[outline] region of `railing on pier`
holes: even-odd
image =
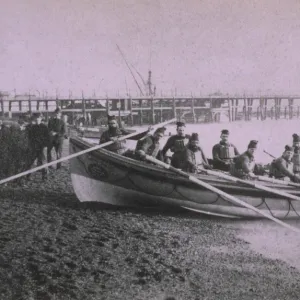
[[[79,120],[89,123],[91,125],[99,125],[106,122],[106,118],[107,114],[114,114],[129,125],[155,124],[174,117],[184,120],[189,123],[195,123],[229,121],[232,122],[240,120],[249,121],[256,119],[260,120],[273,119],[290,119],[300,117],[300,106],[295,105],[295,101],[300,100],[300,97],[216,97],[197,97],[193,96],[183,97],[125,97],[85,98],[82,94],[82,98],[61,98],[57,96],[55,99],[42,98],[31,95],[22,98],[18,97],[4,97],[0,94],[1,114],[11,117],[17,117],[21,114],[28,113],[43,112],[48,119],[49,113],[53,112],[56,107],[61,107],[63,114],[68,116],[69,121],[72,125]],[[288,105],[283,105],[282,100],[288,100]],[[258,103],[255,107],[254,102]]]

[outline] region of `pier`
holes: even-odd
[[[43,113],[47,119],[56,107],[60,107],[64,115],[68,115],[68,123],[73,124],[80,118],[89,125],[99,125],[106,122],[106,118],[107,114],[118,116],[120,121],[130,126],[136,125],[155,124],[175,117],[179,120],[194,124],[199,123],[223,122],[224,121],[233,122],[241,120],[248,121],[255,119],[259,120],[274,119],[288,119],[299,118],[300,114],[300,96],[207,96],[178,96],[132,97],[128,96],[124,97],[120,96],[116,97],[83,97],[72,97],[66,98],[57,96],[50,98],[33,94],[17,95],[12,96],[7,93],[0,93],[0,116],[4,117],[15,118],[26,113],[30,115],[37,112]]]

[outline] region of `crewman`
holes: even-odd
[[[181,152],[185,150],[185,148],[189,141],[190,136],[185,134],[185,123],[183,122],[178,122],[176,123],[177,127],[177,134],[170,137],[165,145],[162,150],[162,155],[166,158],[166,154],[169,150],[175,154],[177,152]],[[171,165],[173,166],[173,154],[171,161]]]
[[[36,158],[38,166],[42,165],[46,163],[47,149],[51,140],[50,139],[50,135],[48,127],[42,123],[43,116],[39,112],[33,116],[34,124],[28,128],[28,135],[30,147],[30,155],[29,159],[31,159],[29,168],[31,167]],[[46,181],[48,173],[48,168],[44,168],[42,171],[42,179]],[[30,176],[27,176],[27,179],[30,179]]]
[[[292,146],[287,145],[285,146],[285,150],[282,155],[282,156],[274,160],[271,164],[270,172],[269,176],[271,177],[275,177],[276,179],[285,180],[290,180],[294,182],[300,182],[300,177],[295,174],[293,170],[294,170],[294,165],[292,159],[294,154],[294,150]]]
[[[122,155],[127,151],[126,146],[126,140],[118,140],[119,137],[122,136],[130,134],[130,133],[123,129],[119,128],[118,123],[115,116],[114,115],[112,116],[108,116],[108,130],[103,132],[100,138],[99,144],[102,144],[110,141],[114,141],[114,143],[104,148],[108,150],[116,153]],[[151,128],[152,127],[149,127],[147,132],[144,132],[135,136],[130,138],[132,140],[138,140],[142,138],[146,135],[147,135]]]
[[[244,179],[248,179],[255,176],[254,174],[255,164],[255,160],[254,155],[257,149],[257,145],[258,141],[252,139],[248,145],[248,149],[242,154],[234,158],[230,170],[230,174],[236,177]]]
[[[211,167],[208,162],[203,150],[202,149],[199,144],[199,137],[197,133],[192,133],[192,134],[187,145],[184,150],[185,151],[175,152],[173,156],[173,166],[176,168],[181,169],[186,172],[192,173],[196,173],[200,170],[205,168],[206,169],[211,169]]]
[[[60,159],[62,156],[63,143],[66,133],[66,126],[64,122],[61,118],[61,112],[60,108],[56,108],[54,112],[54,117],[49,120],[48,124],[48,128],[50,135],[50,142],[47,151],[47,157],[48,163],[52,161],[52,157],[51,152],[54,147],[56,154],[56,159]],[[61,163],[57,163],[57,169],[61,169]]]
[[[297,134],[293,134],[293,143],[294,153],[292,158],[293,166],[293,170],[294,174],[300,174],[300,136]]]
[[[147,155],[148,155],[158,159],[162,161],[164,160],[164,158],[160,149],[160,141],[161,139],[164,135],[166,128],[162,127],[157,129],[156,130],[153,135],[147,136],[139,140],[137,143],[135,151],[136,157],[141,160],[143,160],[146,154]]]
[[[239,153],[236,147],[232,144],[228,142],[229,134],[229,130],[225,129],[221,131],[221,137],[220,135],[221,140],[218,144],[214,145],[212,150],[213,160],[213,165],[215,169],[223,170],[228,172],[230,170],[230,166],[232,162],[234,157],[239,155]]]

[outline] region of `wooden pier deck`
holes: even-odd
[[[37,112],[43,112],[47,119],[57,106],[62,109],[63,114],[67,115],[70,123],[74,123],[79,117],[83,117],[94,125],[103,122],[106,118],[107,114],[114,114],[129,125],[155,124],[170,118],[176,117],[184,120],[189,123],[210,122],[219,122],[225,119],[230,122],[240,120],[251,121],[253,118],[263,120],[269,118],[278,120],[282,118],[289,119],[300,117],[300,96],[200,96],[190,96],[170,97],[166,96],[146,97],[113,97],[73,98],[62,98],[58,96],[51,98],[39,97],[35,95],[11,96],[0,92],[0,116],[16,117],[26,113],[31,114]]]

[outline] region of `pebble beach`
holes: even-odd
[[[0,299],[48,300],[87,299],[162,299],[223,299],[268,299],[272,300],[293,299],[298,300],[300,293],[300,236],[268,221],[232,220],[208,217],[192,213],[165,212],[106,208],[97,203],[79,203],[73,190],[69,170],[69,165],[67,161],[60,170],[52,170],[47,182],[42,182],[40,173],[33,174],[32,180],[22,187],[12,184],[0,187]],[[203,136],[211,130],[210,138],[218,141],[219,130],[228,124],[213,124],[197,127]],[[286,142],[294,132],[289,131],[285,136]],[[294,221],[290,223],[300,229],[300,222]],[[262,141],[268,140],[266,132],[264,137],[258,132]],[[68,155],[68,142],[66,142],[64,155]],[[240,148],[248,142],[239,140]],[[274,152],[281,151],[279,146],[273,148]]]

